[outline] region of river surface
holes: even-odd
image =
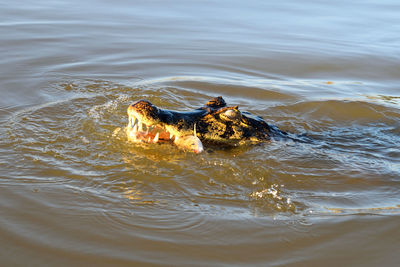
[[[72,0],[16,1],[2,0],[0,7],[0,266],[399,266],[400,255],[400,2],[393,0],[371,1],[277,1],[78,1]],[[307,135],[311,141],[302,143],[279,139],[262,145],[226,149],[208,146],[202,154],[184,152],[169,144],[140,145],[129,143],[123,130],[128,121],[126,110],[130,103],[139,99],[148,99],[159,107],[183,111],[200,107],[214,96],[223,96],[228,104],[264,118],[267,122],[295,135]]]

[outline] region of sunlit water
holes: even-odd
[[[39,3],[0,3],[0,85],[2,96],[0,100],[0,259],[5,266],[22,265],[108,265],[281,266],[349,265],[354,266],[394,266],[398,263],[400,198],[400,111],[399,76],[400,70],[399,5],[396,1],[327,3],[323,1],[272,3],[230,1],[206,2],[171,1],[103,2],[52,1]],[[138,145],[128,142],[123,130],[128,121],[126,110],[130,102],[146,98],[159,107],[177,110],[188,110],[200,107],[211,98],[222,95],[228,104],[262,117],[269,123],[294,135],[307,135],[307,142],[278,140],[260,145],[227,149],[208,147],[199,155],[182,151],[169,144]]]

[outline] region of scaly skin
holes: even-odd
[[[286,133],[279,130],[275,127],[269,125],[259,117],[255,117],[248,113],[244,114],[238,110],[238,106],[228,107],[223,98],[220,96],[209,100],[204,107],[188,112],[182,112],[160,109],[146,100],[140,100],[131,104],[128,108],[129,124],[126,130],[128,139],[134,142],[156,143],[159,142],[172,142],[180,148],[198,153],[203,152],[203,143],[210,143],[227,146],[234,146],[246,144],[255,144],[267,141],[274,135],[286,135]]]

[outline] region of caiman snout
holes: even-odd
[[[204,149],[201,141],[196,135],[195,129],[190,134],[186,133],[181,133],[173,130],[174,128],[168,123],[171,123],[171,116],[173,116],[169,111],[160,109],[158,108],[149,101],[145,100],[140,100],[129,105],[127,112],[129,117],[129,122],[126,130],[128,138],[131,142],[143,143],[174,142],[174,144],[183,149],[197,153],[201,153]]]
[[[128,108],[127,113],[128,111],[128,116],[132,117],[133,116],[140,119],[141,122],[147,124],[154,124],[158,122],[159,118],[159,109],[149,101],[147,100],[139,100],[139,101],[132,103]]]

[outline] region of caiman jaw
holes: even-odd
[[[196,132],[194,128],[194,135],[176,136],[168,131],[164,126],[160,123],[153,125],[147,124],[142,121],[145,119],[139,120],[140,116],[133,111],[128,109],[129,121],[126,131],[129,140],[133,142],[140,143],[149,143],[168,142],[172,142],[180,148],[182,149],[191,151],[195,153],[200,153],[204,151],[202,143],[196,135]]]
[[[157,125],[149,125],[145,123],[132,113],[129,113],[129,121],[127,129],[128,138],[133,142],[150,143],[155,143],[163,141],[166,142],[172,141],[175,139],[174,135],[170,133],[162,127]]]

